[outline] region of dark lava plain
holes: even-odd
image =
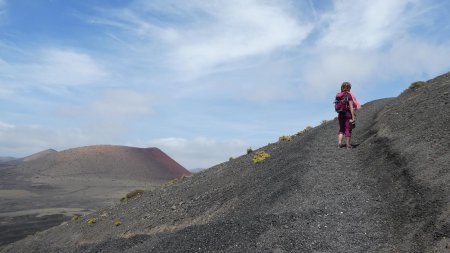
[[[141,197],[108,208],[28,237],[5,248],[2,252],[450,252],[450,74],[446,73],[413,89],[408,89],[396,98],[378,100],[365,104],[359,113],[353,141],[357,148],[351,150],[336,148],[337,123],[335,119],[306,132],[303,136],[295,136],[292,141],[282,141],[260,148],[270,154],[270,158],[257,165],[251,162],[254,152],[215,166],[175,184],[145,192]],[[87,219],[97,217],[96,224],[88,225]],[[114,226],[117,220],[121,221],[121,226]]]

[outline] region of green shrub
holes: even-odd
[[[134,190],[126,194],[126,196],[121,198],[120,201],[123,202],[127,201],[127,200],[141,195],[145,192],[144,191],[143,189],[137,189],[135,190]]]
[[[87,220],[87,224],[92,225],[96,223],[97,221],[98,220],[94,217],[92,218],[91,218]]]
[[[254,155],[252,160],[254,164],[260,163],[266,159],[270,157],[270,155],[264,151],[259,151]]]
[[[312,129],[312,127],[311,126],[307,126],[306,128],[301,131],[300,130],[297,134],[297,136],[302,136],[308,131]]]
[[[76,221],[80,219],[81,216],[79,215],[74,215],[71,219],[72,221]]]
[[[292,139],[292,137],[290,136],[281,136],[280,138],[279,136],[279,141],[291,141]]]
[[[189,176],[183,175],[181,177],[172,179],[166,182],[166,185],[173,185],[179,182],[181,182],[188,178],[189,177],[193,176],[191,175]]]
[[[230,156],[229,161],[231,161],[235,158],[231,157]]]
[[[424,86],[429,85],[429,83],[422,81],[415,81],[417,82],[413,82],[410,86],[409,88],[410,90],[414,90],[416,89]]]
[[[119,226],[123,223],[119,220],[115,220],[114,223],[115,226]]]
[[[252,148],[250,146],[247,150],[247,154],[249,154],[253,152]]]
[[[167,185],[173,185],[177,183],[178,179],[176,178],[172,179],[167,182]]]
[[[132,197],[136,197],[143,194],[144,192],[144,190],[142,189],[138,189],[134,190],[130,192],[127,195],[126,193],[126,198],[129,199],[134,198]]]

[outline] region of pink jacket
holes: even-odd
[[[351,95],[353,102],[354,106],[355,104],[355,109],[358,110],[362,107],[361,106],[359,102],[358,102],[356,98],[353,94],[349,92],[350,96]]]

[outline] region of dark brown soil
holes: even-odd
[[[3,252],[449,252],[450,243],[450,112],[450,72],[429,81],[423,86],[406,91],[397,98],[377,100],[364,105],[358,116],[353,141],[356,147],[351,150],[337,148],[337,123],[336,118],[288,141],[279,142],[260,148],[271,156],[260,164],[251,163],[254,152],[218,165],[176,184],[146,192],[140,197],[86,216],[79,220],[55,227],[8,246]],[[87,219],[97,217],[97,223],[88,226]],[[120,220],[123,225],[115,226],[115,220]]]

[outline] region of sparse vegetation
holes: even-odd
[[[229,161],[231,161],[235,158],[231,157],[230,156]]]
[[[330,121],[327,120],[322,120],[321,123],[321,125],[325,124]]]
[[[135,189],[137,190],[133,190],[133,191],[128,193],[127,195],[126,193],[126,198],[129,199],[135,197],[136,197],[143,194],[144,192],[144,190],[142,189]]]
[[[297,136],[302,136],[308,131],[312,129],[312,127],[311,126],[307,126],[306,128],[301,131],[300,130],[297,134]]]
[[[126,196],[121,198],[120,201],[123,202],[128,200],[129,199],[142,195],[144,192],[144,190],[142,189],[137,189],[135,190],[134,190],[126,194]]]
[[[279,139],[279,141],[291,141],[292,139],[292,137],[290,136],[280,136]]]
[[[247,154],[249,154],[253,152],[252,148],[250,146],[247,150]]]
[[[115,226],[119,226],[123,223],[119,220],[115,220],[114,223]]]
[[[260,163],[266,159],[270,157],[270,155],[264,151],[257,151],[252,160],[254,164]]]
[[[74,221],[75,221],[79,220],[81,216],[79,215],[76,215],[72,216],[71,220]]]
[[[97,221],[98,220],[94,217],[92,218],[91,218],[87,220],[87,224],[92,225],[96,223]]]
[[[182,175],[184,176],[182,176],[179,178],[175,178],[168,181],[167,181],[166,185],[173,185],[179,182],[181,182],[185,180],[187,178],[191,176]]]
[[[177,183],[179,181],[177,180],[179,179],[175,178],[170,180],[167,182],[167,185],[173,185]]]
[[[409,88],[410,90],[414,90],[416,89],[424,86],[429,85],[429,83],[422,81],[415,81],[417,82],[413,82],[410,86]]]

